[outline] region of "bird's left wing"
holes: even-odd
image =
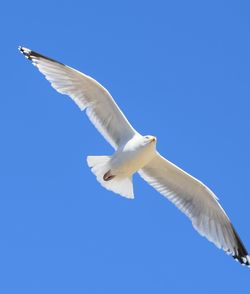
[[[24,54],[38,69],[58,92],[70,96],[79,107],[82,110],[86,109],[86,112],[91,121],[108,142],[116,149],[131,139],[134,135],[138,134],[130,124],[113,99],[109,92],[95,80],[88,76],[72,68],[24,47],[19,47],[20,52]]]
[[[142,169],[138,173],[151,185],[158,191],[165,196],[179,208],[184,213],[190,218],[195,229],[218,247],[223,249],[230,254],[241,263],[250,266],[250,258],[244,246],[223,209],[220,205],[215,195],[208,187],[167,160],[159,154]]]

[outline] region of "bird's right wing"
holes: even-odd
[[[38,69],[58,92],[70,96],[79,107],[82,110],[86,109],[86,113],[91,121],[108,142],[116,149],[125,143],[138,133],[134,129],[130,124],[113,99],[109,92],[95,80],[88,76],[74,69],[63,64],[24,47],[19,47],[20,52],[26,56]]]
[[[244,246],[235,230],[225,212],[218,202],[216,197],[210,189],[202,183],[173,164],[157,153],[157,156],[143,168],[138,172],[142,177],[159,192],[165,196],[179,208],[184,213],[190,218],[195,229],[218,247],[223,249],[230,254],[241,263],[250,266],[250,258]]]

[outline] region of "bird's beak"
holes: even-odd
[[[156,141],[156,137],[152,137],[151,142],[155,142]]]

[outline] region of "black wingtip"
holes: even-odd
[[[240,256],[235,255],[231,256],[242,265],[245,266],[250,267],[250,256],[248,255],[244,256]]]
[[[235,250],[236,254],[232,255],[233,258],[238,261],[243,265],[250,267],[250,256],[249,256],[247,251],[240,238],[233,226],[232,225],[233,230],[236,240],[237,244],[237,248],[235,248]]]
[[[19,45],[18,49],[26,58],[31,60],[31,55],[32,51],[30,49],[20,46]]]
[[[62,63],[50,58],[45,56],[41,54],[24,47],[20,46],[19,45],[18,49],[26,58],[32,61],[36,64],[36,60],[39,59],[45,59],[49,61],[58,63],[64,66],[66,65]]]

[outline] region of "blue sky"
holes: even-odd
[[[250,250],[249,210],[250,120],[249,112],[250,104],[250,40],[249,1],[59,1],[37,1],[2,1],[0,24],[2,28],[0,123],[1,134],[0,155],[0,293],[54,293],[86,293],[90,294],[109,293],[201,293],[238,293],[249,288],[249,269],[242,267],[194,231],[189,220],[164,198],[150,187],[138,176],[134,176],[135,201],[129,201],[102,188],[96,181],[86,164],[85,156],[112,154],[112,149],[70,99],[55,92],[35,68],[18,53],[17,45],[26,46],[85,72],[101,82],[111,93],[135,128],[143,134],[157,134],[159,151],[166,157],[206,183],[218,196],[246,246]]]

